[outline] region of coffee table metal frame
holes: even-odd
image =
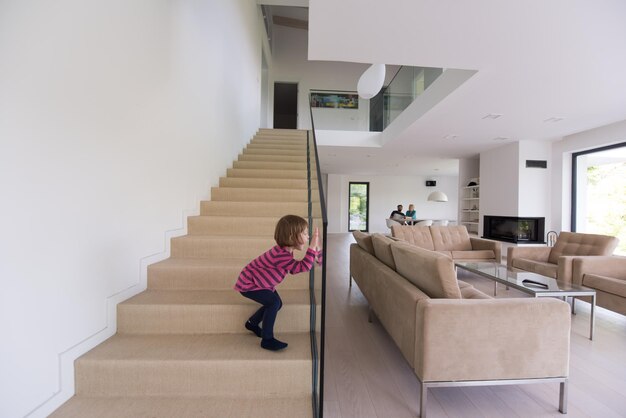
[[[572,313],[574,313],[575,298],[585,296],[591,297],[590,331],[589,339],[593,340],[595,321],[596,292],[592,289],[577,285],[560,283],[555,279],[535,273],[518,270],[511,270],[501,264],[493,262],[469,262],[457,261],[454,266],[494,281],[494,296],[497,296],[497,284],[500,283],[521,291],[534,297],[558,297],[567,300],[567,297],[572,297]]]

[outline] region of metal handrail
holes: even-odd
[[[317,339],[315,333],[315,328],[317,313],[315,295],[315,283],[314,272],[312,269],[309,281],[311,300],[311,345],[313,360],[313,379],[312,383],[313,403],[313,416],[319,418],[323,418],[324,382],[324,375],[325,353],[324,347],[325,341],[325,319],[326,297],[326,264],[327,230],[328,221],[327,217],[325,199],[323,191],[321,172],[313,119],[312,109],[309,105],[312,126],[311,133],[307,132],[307,161],[309,205],[309,224],[311,230],[313,221],[311,191],[311,164],[310,160],[311,144],[312,138],[312,147],[315,153],[315,170],[317,174],[318,188],[322,218],[321,245],[322,276],[321,289],[320,336],[319,353],[317,349]],[[319,384],[319,392],[316,390]]]

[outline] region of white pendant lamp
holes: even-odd
[[[435,191],[429,194],[427,199],[428,201],[443,202],[447,202],[448,198],[446,194],[440,191]]]
[[[358,95],[364,99],[369,99],[377,95],[380,91],[384,83],[385,75],[385,64],[372,64],[361,76],[358,82],[357,87]]]

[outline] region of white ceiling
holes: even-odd
[[[379,62],[390,64],[478,70],[476,74],[378,151],[377,164],[390,169],[405,160],[427,155],[436,156],[444,171],[442,158],[468,158],[508,142],[520,140],[554,141],[568,135],[626,119],[626,0],[473,0],[469,2],[454,0],[345,0],[311,0],[309,12],[309,59],[368,63]],[[371,149],[338,149],[333,159],[326,159],[327,149],[320,157],[320,163],[337,167],[370,165],[363,155],[373,154]],[[502,114],[498,119],[483,119],[487,114]],[[356,158],[363,158],[363,164],[357,164]],[[450,135],[457,135],[452,139],[443,139]],[[563,118],[556,122],[549,118]]]

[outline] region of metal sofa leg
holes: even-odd
[[[420,402],[420,408],[419,413],[420,413],[419,417],[424,418],[426,418],[426,411],[427,391],[427,387],[425,383],[421,381]]]
[[[566,380],[560,383],[559,400],[559,411],[563,414],[567,414],[568,392],[568,381],[566,378]]]

